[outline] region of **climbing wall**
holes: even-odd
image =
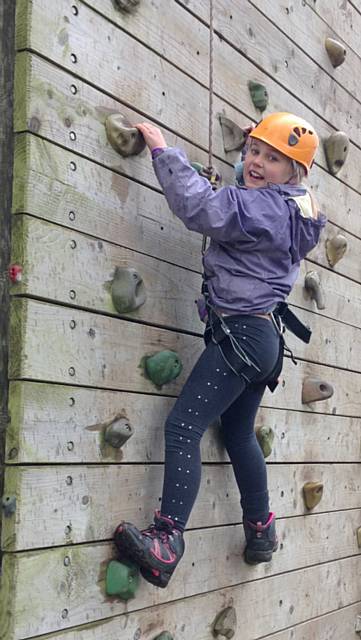
[[[323,141],[340,129],[351,139],[346,164],[333,176],[321,148],[309,184],[329,220],[321,242],[304,264],[289,302],[314,332],[310,346],[288,335],[288,341],[299,361],[295,367],[287,356],[279,388],[274,394],[266,393],[256,424],[274,432],[272,451],[267,458],[272,509],[277,513],[280,547],[271,564],[252,568],[241,559],[244,544],[238,495],[232,471],[214,426],[203,440],[203,483],[186,535],[186,554],[167,590],[159,590],[142,581],[134,599],[125,601],[105,593],[107,563],[116,555],[110,537],[121,518],[146,526],[162,492],[163,422],[202,348],[202,328],[193,305],[201,284],[201,237],[191,233],[170,213],[154,175],[147,150],[130,158],[121,158],[108,143],[104,124],[108,115],[120,112],[132,123],[146,119],[161,126],[168,144],[183,147],[191,160],[207,163],[208,133],[209,0],[16,0],[15,141],[13,204],[9,411],[12,417],[7,430],[2,525],[0,640],[17,640],[39,636],[61,640],[152,640],[167,630],[174,640],[211,640],[213,619],[226,607],[234,607],[237,615],[236,639],[309,640],[351,640],[361,628],[361,475],[360,471],[361,361],[361,172],[361,85],[361,7],[358,0],[221,0],[214,2],[214,81],[213,152],[225,184],[233,184],[236,152],[225,152],[218,114],[223,114],[240,126],[259,120],[262,112],[252,104],[248,81],[264,84],[269,97],[265,113],[289,109],[313,123]],[[116,266],[133,268],[145,284],[146,303],[131,313],[117,313],[110,296]],[[144,356],[164,349],[177,351],[184,365],[180,377],[159,388],[146,378],[141,363]],[[341,42],[347,51],[344,63],[334,69],[323,44],[328,36]],[[134,433],[121,448],[114,447],[108,435],[114,425]],[[315,483],[316,506],[304,504],[304,484]],[[305,278],[309,271],[317,272],[306,290]]]

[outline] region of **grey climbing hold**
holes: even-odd
[[[130,437],[134,434],[134,430],[126,417],[119,415],[117,415],[112,421],[105,426],[104,433],[104,438],[105,442],[114,448],[121,448]]]
[[[355,633],[361,635],[361,615],[357,615],[355,623]]]
[[[115,268],[114,277],[111,286],[111,295],[113,304],[118,313],[128,313],[135,310],[145,303],[146,299],[146,294],[143,280],[137,270],[133,268],[116,266]]]
[[[361,549],[361,528],[360,526],[357,530],[356,534],[358,547]]]
[[[321,285],[321,281],[319,273],[313,270],[306,273],[304,286],[306,290],[310,295],[311,299],[315,300],[317,308],[321,310],[325,308],[325,304],[324,293]]]
[[[16,509],[16,496],[12,495],[7,495],[2,497],[2,509],[5,517],[9,517],[15,513]]]
[[[168,383],[177,378],[180,374],[183,367],[180,358],[176,352],[168,350],[164,350],[148,356],[145,356],[142,360],[141,365],[144,369],[145,375],[158,387]]]
[[[140,0],[114,0],[115,4],[119,9],[128,13],[133,13],[137,8],[140,3]]]
[[[311,376],[307,376],[303,381],[302,392],[302,404],[309,404],[309,403],[328,399],[333,395],[334,391],[332,385],[319,378]]]
[[[330,60],[334,68],[340,66],[344,61],[346,57],[346,50],[343,44],[333,39],[328,37],[325,41],[325,47]]]
[[[218,117],[220,122],[223,140],[224,148],[225,152],[229,152],[235,150],[241,150],[244,146],[246,142],[247,138],[247,134],[235,123],[221,113]]]
[[[268,104],[268,98],[269,100],[268,92],[265,86],[258,82],[252,80],[248,82],[248,86],[250,93],[252,101],[255,107],[262,112],[265,110]]]
[[[336,175],[341,169],[345,163],[348,153],[350,144],[347,135],[341,131],[337,131],[332,134],[323,142],[325,155],[328,168],[332,175]]]
[[[173,636],[170,632],[166,631],[163,631],[163,632],[155,637],[154,640],[174,640]]]
[[[274,439],[274,430],[270,427],[262,426],[256,430],[256,436],[259,444],[262,450],[265,459],[267,457],[272,453],[272,447]]]
[[[233,638],[235,634],[237,625],[237,619],[235,607],[231,606],[222,610],[216,617],[212,629],[214,637],[217,638],[223,637],[229,639]]]
[[[327,239],[325,244],[326,252],[327,259],[330,266],[333,267],[341,260],[345,253],[347,249],[347,241],[346,237],[339,233],[331,239]]]
[[[145,149],[146,144],[142,135],[139,130],[131,126],[123,114],[117,113],[108,116],[105,122],[106,131],[108,140],[111,145],[121,156],[126,157],[139,154]]]
[[[314,482],[306,482],[303,487],[303,494],[305,505],[309,510],[313,509],[321,500],[323,493],[323,483],[318,481]]]

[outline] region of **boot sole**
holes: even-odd
[[[278,547],[278,542],[271,551],[263,551],[265,552],[259,551],[245,550],[244,557],[246,563],[251,565],[255,565],[257,564],[270,562],[272,559],[272,555],[277,551]]]

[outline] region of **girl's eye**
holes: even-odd
[[[272,156],[269,156],[270,160],[274,162],[274,161],[276,162],[280,159],[276,156],[274,155],[270,155]]]

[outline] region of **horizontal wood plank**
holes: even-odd
[[[11,379],[20,378],[123,390],[155,393],[156,386],[145,378],[141,364],[145,356],[163,350],[177,351],[185,367],[178,378],[164,386],[164,393],[175,394],[181,387],[201,352],[203,344],[202,338],[144,325],[119,318],[110,317],[61,306],[61,316],[58,306],[26,299],[14,299],[12,302],[9,375]],[[334,366],[344,368],[346,376],[354,376],[346,370],[360,370],[359,346],[361,330],[323,317],[322,322],[312,313],[298,309],[300,320],[313,328],[312,345],[306,345],[287,331],[287,343],[298,357],[320,364],[327,364],[329,381],[333,383],[337,376]],[[69,303],[76,298],[76,290],[69,290]],[[354,384],[358,385],[358,375],[354,380]]]
[[[112,537],[115,526],[121,520],[136,522],[142,529],[147,525],[159,503],[162,490],[163,469],[161,465],[127,465],[94,466],[8,467],[5,476],[5,495],[16,496],[16,512],[4,519],[2,545],[5,550],[12,551],[108,539]],[[324,487],[322,499],[312,512],[317,513],[359,508],[361,501],[361,482],[358,464],[328,464],[282,465],[271,464],[268,469],[270,499],[273,510],[282,518],[309,513],[303,501],[303,484],[309,481],[323,481]],[[241,516],[239,492],[234,479],[231,465],[204,465],[201,490],[189,523],[189,527],[209,527],[240,522]]]
[[[178,394],[190,370],[203,348],[203,342],[201,338],[153,328],[119,319],[104,317],[64,307],[60,317],[57,306],[33,301],[14,300],[11,318],[11,354],[9,374],[11,379],[20,378],[114,389],[170,395]],[[286,357],[279,387],[274,394],[266,392],[264,406],[337,414],[347,416],[360,416],[359,396],[361,388],[361,376],[352,372],[306,362],[299,362],[297,368]],[[145,354],[156,352],[163,349],[171,349],[179,352],[184,368],[179,378],[160,389],[144,377],[139,364]],[[327,400],[306,405],[301,403],[301,390],[305,376],[315,376],[333,385],[334,395]],[[120,348],[122,355],[121,363],[118,354]]]
[[[204,325],[199,321],[196,309],[191,303],[201,295],[201,276],[190,271],[127,249],[27,216],[16,216],[13,223],[12,236],[12,264],[22,264],[23,270],[22,280],[12,286],[12,293],[38,297],[61,303],[69,303],[69,289],[76,289],[76,306],[119,316],[112,302],[111,285],[117,266],[135,268],[142,277],[147,297],[145,304],[133,312],[120,315],[158,325],[188,331],[202,333]],[[297,306],[361,328],[361,289],[360,285],[337,275],[328,269],[317,267],[311,262],[306,261],[301,263],[301,270],[295,286],[288,300]],[[325,308],[319,311],[304,286],[306,273],[316,269],[320,277],[325,299]],[[153,250],[153,255],[157,253],[158,243]]]
[[[135,599],[126,603],[104,594],[104,580],[107,563],[114,553],[111,547],[107,544],[56,549],[47,551],[18,554],[6,554],[4,558],[4,574],[10,579],[17,576],[15,597],[5,602],[1,613],[0,640],[16,640],[106,618],[136,610],[138,617],[143,608],[177,600],[171,606],[177,611],[172,620],[167,616],[163,617],[163,609],[150,627],[144,629],[146,640],[153,640],[154,632],[164,630],[164,621],[170,621],[177,638],[197,637],[203,640],[211,640],[210,627],[217,613],[226,606],[233,605],[237,610],[244,640],[252,640],[355,603],[360,600],[359,574],[361,570],[361,555],[355,556],[306,568],[271,576],[273,572],[282,571],[283,559],[291,552],[291,566],[295,566],[297,555],[294,547],[287,551],[287,544],[274,558],[272,564],[255,567],[246,566],[241,557],[242,546],[237,538],[237,528],[231,528],[232,540],[227,561],[227,548],[220,537],[221,529],[209,533],[215,542],[219,540],[220,547],[214,547],[211,555],[209,545],[202,545],[206,559],[200,572],[198,565],[201,534],[196,532],[187,535],[187,552],[167,590],[156,589],[143,581]],[[201,573],[213,584],[235,580],[235,585],[189,598],[191,594],[207,587]],[[119,630],[138,630],[133,616],[127,628],[127,619],[117,618],[110,622],[110,640],[114,621]],[[331,548],[324,541],[319,549],[320,557]],[[314,542],[322,529],[315,524],[312,534]],[[308,546],[309,551],[316,548],[317,544]],[[315,589],[315,585],[322,585],[322,589]],[[18,626],[14,632],[15,617]],[[303,545],[299,545],[295,548],[300,551]],[[5,600],[6,594],[0,592]]]
[[[153,190],[87,160],[33,135],[20,134],[17,138],[15,148],[15,174],[13,200],[13,213],[25,212],[111,242],[182,266],[201,271],[200,235],[187,231],[183,225],[169,210],[164,198]],[[325,241],[340,232],[345,235],[348,245],[345,257],[331,270],[361,282],[360,240],[329,222],[319,244],[310,254],[310,258],[330,271],[325,249]],[[154,185],[155,177],[149,159],[139,160],[139,177]],[[319,184],[316,189],[321,208],[331,199],[326,186],[323,195]],[[225,183],[233,184],[233,170],[223,163],[222,170],[226,168]],[[335,188],[331,195],[341,207],[341,196]],[[344,320],[341,311],[349,308],[342,304],[336,309],[340,320]],[[188,145],[191,159],[196,159],[195,151]],[[75,161],[77,171],[70,171],[70,164]],[[99,145],[94,151],[102,154],[103,147]],[[351,290],[350,295],[355,299],[359,296]],[[337,285],[332,285],[334,290],[336,295]]]
[[[10,387],[10,407],[11,421],[7,428],[6,459],[7,464],[22,463],[47,463],[50,459],[53,463],[158,462],[164,461],[164,422],[174,403],[174,399],[158,396],[26,382],[11,382]],[[280,409],[260,408],[256,418],[256,428],[264,426],[273,428],[275,436],[271,455],[266,459],[270,462],[359,462],[361,454],[361,437],[358,418],[349,418],[332,415],[290,411]],[[106,423],[119,414],[124,414],[134,429],[134,435],[119,450],[105,444],[103,435]],[[227,457],[219,435],[218,424],[209,427],[202,441],[202,462],[225,462]]]
[[[76,304],[84,308],[185,331],[202,333],[204,326],[199,319],[194,302],[200,296],[201,282],[201,275],[188,270],[109,243],[26,216],[16,216],[13,228],[12,263],[23,265],[23,276],[22,281],[14,285],[12,293],[23,294],[50,299],[57,302],[69,303],[69,290],[76,290]],[[112,300],[112,284],[117,267],[135,269],[142,279],[146,295],[145,303],[134,311],[122,314],[117,312]]]
[[[131,638],[140,631],[145,640],[153,640],[154,632],[158,633],[166,629],[177,636],[181,640],[189,639],[190,625],[192,625],[192,631],[199,640],[211,640],[210,625],[205,611],[200,607],[191,614],[192,622],[188,622],[180,627],[178,620],[184,613],[184,606],[182,602],[173,604],[161,605],[139,612],[127,614],[107,620],[65,631],[43,636],[42,640],[119,640],[119,630],[126,630]],[[355,623],[361,608],[361,601],[306,622],[293,626],[287,630],[267,636],[263,636],[264,640],[330,640],[333,634],[339,640],[351,640],[355,631]],[[244,629],[242,629],[242,637],[246,638]]]

